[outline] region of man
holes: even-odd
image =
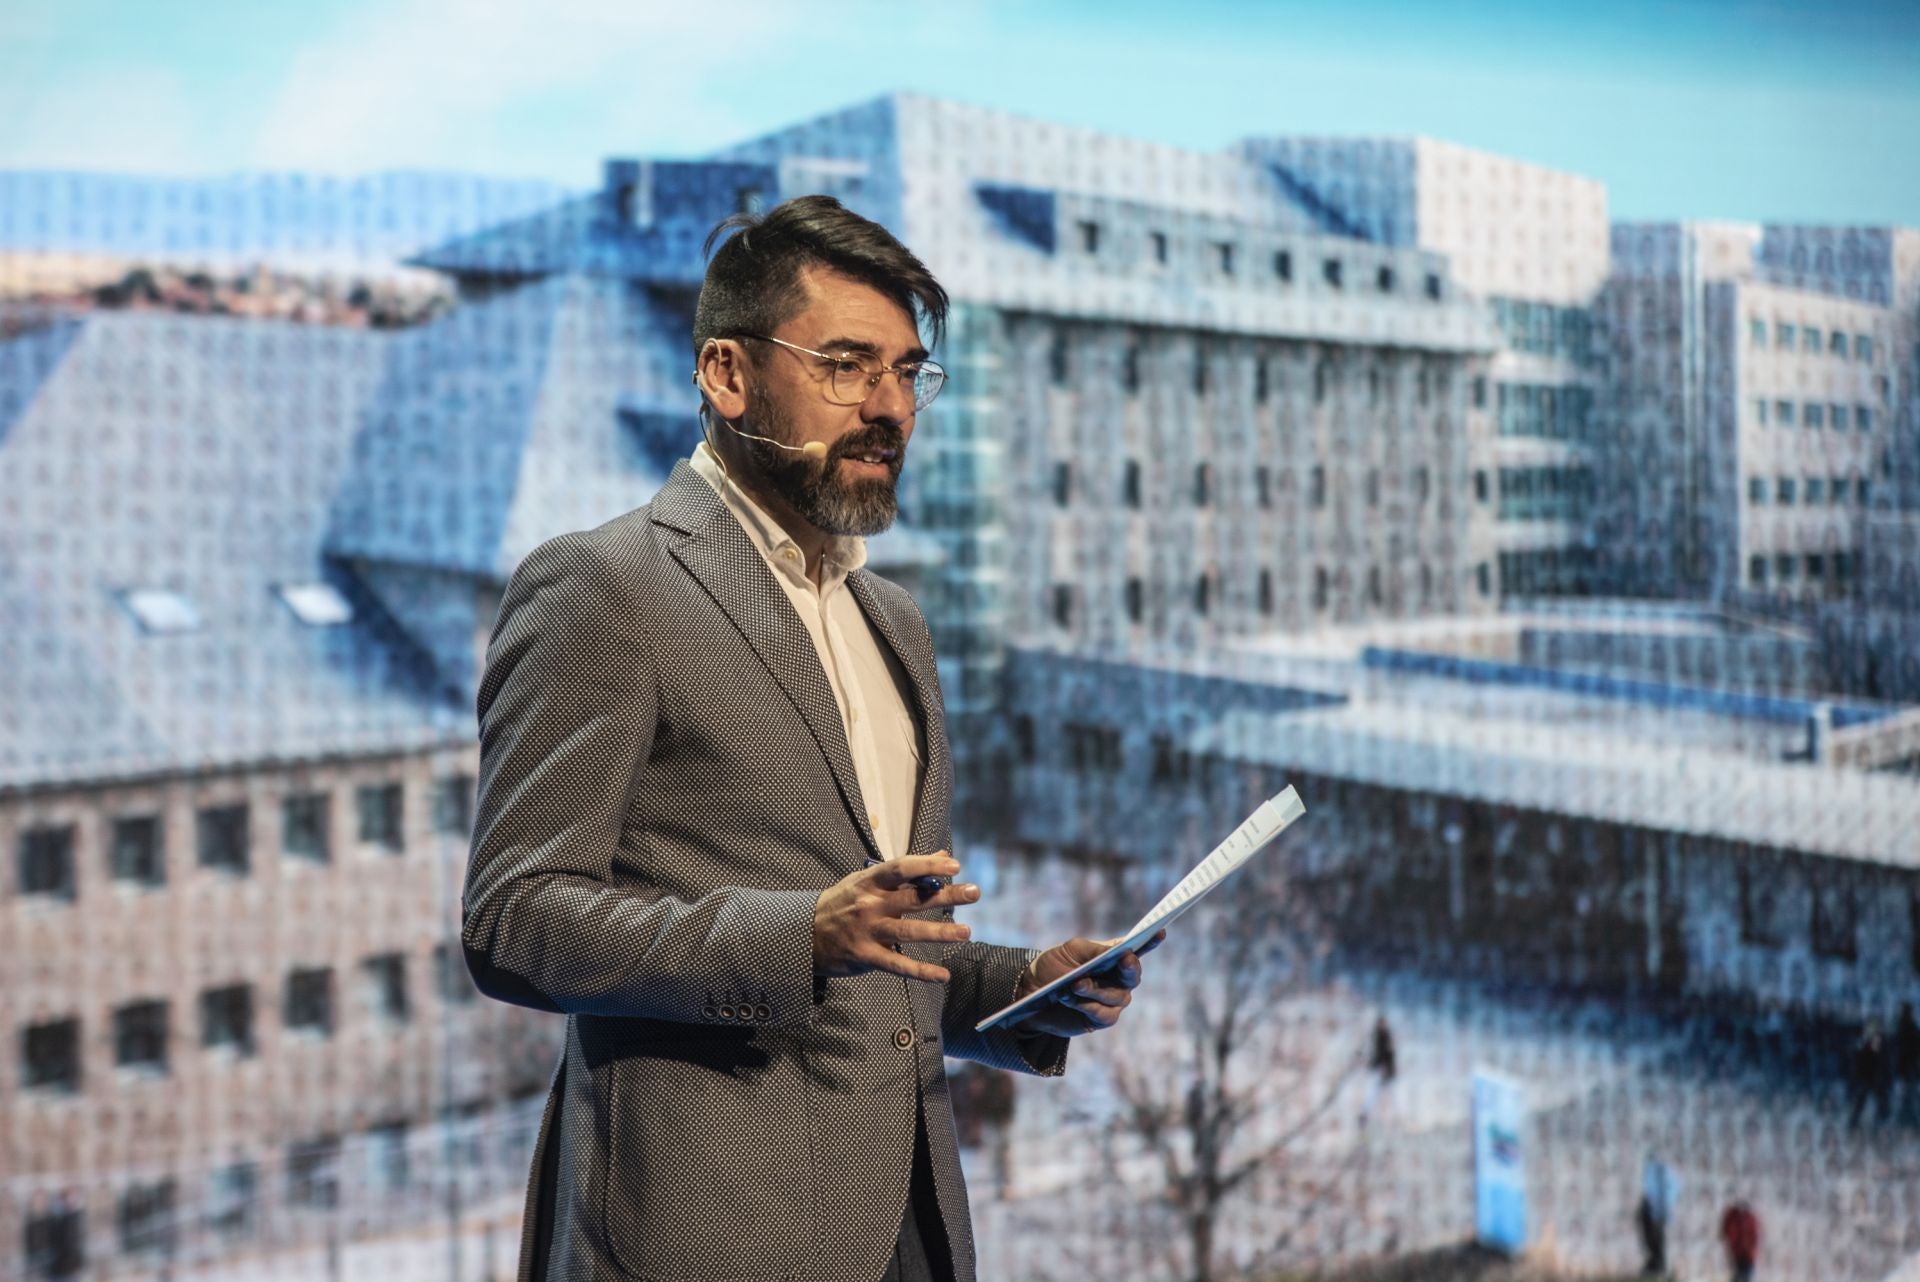
[[[1720,1225],[1720,1237],[1730,1265],[1732,1282],[1752,1282],[1757,1261],[1761,1237],[1761,1228],[1758,1216],[1746,1200],[1737,1200],[1724,1209]]]
[[[568,1015],[566,1041],[537,1144],[522,1243],[521,1279],[972,1279],[974,1255],[942,1055],[1045,1076],[1063,1073],[1068,1038],[1115,1023],[1141,974],[1136,953],[1013,1027],[975,1033],[978,1020],[1101,952],[1101,942],[1078,938],[1040,953],[974,943],[952,910],[979,898],[949,854],[951,767],[932,644],[922,615],[906,592],[865,570],[863,537],[887,528],[916,417],[945,378],[920,342],[916,307],[939,337],[947,296],[925,267],[884,229],[817,195],[721,223],[696,311],[694,344],[704,440],[644,508],[534,548],[509,579],[478,695],[482,771],[462,930],[470,970],[489,996]]]

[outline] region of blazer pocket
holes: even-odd
[[[724,1074],[685,1059],[646,1057],[617,1063],[609,1075],[609,1137],[604,1206],[606,1242],[624,1270],[645,1279],[684,1279],[688,1282],[773,1282],[806,1272],[814,1256],[816,1176],[804,1082],[763,1073]]]

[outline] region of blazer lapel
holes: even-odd
[[[908,853],[932,853],[947,844],[940,831],[940,817],[947,812],[948,772],[946,759],[947,749],[943,704],[938,695],[937,671],[932,651],[902,643],[903,625],[898,627],[864,569],[849,574],[847,584],[870,622],[889,645],[909,676],[912,693],[927,746],[926,759],[916,794]]]
[[[808,632],[756,547],[709,484],[682,459],[652,502],[653,520],[691,536],[667,543],[670,551],[703,586],[751,645],[802,717],[822,753],[871,857],[881,857],[870,827],[839,708]],[[849,872],[865,863],[861,858],[850,863]]]

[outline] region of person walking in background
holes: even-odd
[[[1885,1122],[1889,1115],[1892,1083],[1890,1059],[1878,1019],[1869,1018],[1853,1053],[1850,1082],[1852,1101],[1849,1126],[1858,1127],[1869,1096],[1875,1101],[1876,1121]]]
[[[1643,1193],[1635,1212],[1644,1252],[1642,1276],[1660,1278],[1669,1277],[1666,1256],[1667,1232],[1678,1182],[1671,1168],[1650,1154],[1643,1167]]]
[[[1370,1086],[1359,1117],[1359,1125],[1365,1127],[1376,1104],[1397,1073],[1397,1061],[1394,1039],[1384,1014],[1379,1014],[1373,1029],[1371,1049],[1367,1067],[1370,1072],[1376,1075]]]
[[[1913,1003],[1907,1000],[1901,1004],[1893,1031],[1892,1046],[1893,1069],[1900,1094],[1900,1119],[1909,1124],[1920,1122],[1920,1021],[1916,1021]]]
[[[1725,1248],[1732,1271],[1733,1282],[1751,1282],[1754,1276],[1761,1238],[1761,1225],[1757,1215],[1745,1200],[1737,1200],[1724,1210],[1720,1225],[1720,1238]]]

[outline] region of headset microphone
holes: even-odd
[[[801,446],[793,446],[765,436],[745,431],[735,426],[727,420],[721,419],[722,424],[740,436],[765,441],[785,450],[801,453],[813,459],[824,459],[828,452],[828,447],[824,442],[810,441]],[[704,390],[697,368],[693,376],[693,381]]]

